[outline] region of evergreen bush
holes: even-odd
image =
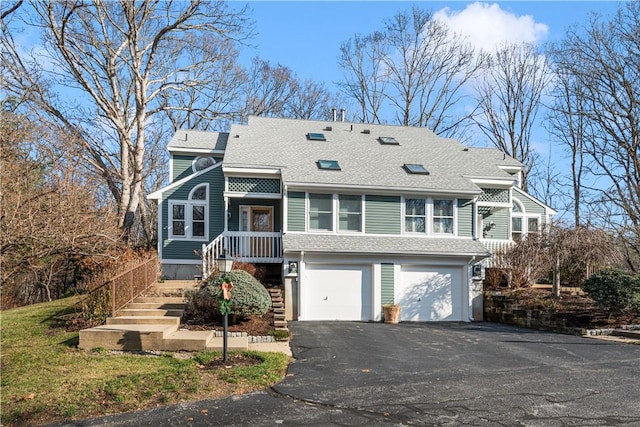
[[[225,277],[233,283],[233,287],[230,308],[230,314],[246,318],[257,316],[262,316],[268,312],[271,306],[271,299],[269,293],[263,285],[248,272],[240,270],[234,270],[228,273],[218,273],[211,277],[203,288],[204,293],[212,297],[212,301],[216,310],[219,310],[219,301],[222,296],[222,291],[221,286]]]
[[[624,270],[616,269],[606,269],[593,275],[582,284],[582,289],[601,307],[613,313],[619,313],[625,311],[640,311],[640,276]]]

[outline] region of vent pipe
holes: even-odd
[[[345,110],[343,107],[340,111],[341,115],[341,121],[344,122],[345,120]]]
[[[332,108],[332,114],[334,123],[335,122],[337,121],[337,110],[336,108]]]

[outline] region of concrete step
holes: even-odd
[[[285,327],[287,326],[287,322],[285,321],[274,320],[274,327],[276,328],[281,327]]]
[[[244,351],[248,350],[248,337],[228,337],[228,350],[239,351]],[[206,350],[211,351],[223,351],[223,337],[215,337],[211,339],[207,345]]]
[[[110,350],[127,350],[131,351],[142,350],[162,350],[164,346],[164,341],[165,337],[176,331],[179,326],[175,325],[124,324],[120,325],[103,325],[79,331],[79,348],[87,350],[95,348],[104,348]]]
[[[284,303],[272,303],[272,307],[275,311],[275,309],[280,309],[280,308],[284,309]]]
[[[276,327],[273,329],[277,330],[289,332],[289,331],[288,327]]]
[[[274,320],[285,320],[285,314],[283,313],[274,313],[273,318],[274,316]]]
[[[152,296],[141,296],[143,297],[138,297],[134,299],[133,303],[156,303],[177,304],[184,304],[184,297],[174,297]]]
[[[281,303],[285,301],[281,298],[283,297],[272,297],[272,303]]]
[[[163,350],[168,351],[203,351],[207,349],[207,345],[214,336],[213,331],[198,331],[178,330],[165,337],[163,344]]]
[[[273,308],[274,315],[275,314],[284,314],[285,312],[285,311],[284,307],[276,307],[278,308]]]
[[[167,310],[172,309],[177,309],[184,310],[187,304],[183,302],[178,303],[160,302],[133,302],[126,305],[125,309],[163,309]]]
[[[117,317],[124,316],[173,316],[180,317],[184,314],[184,310],[178,309],[125,309],[118,310]]]
[[[112,317],[107,319],[106,324],[109,325],[142,324],[147,324],[151,325],[153,324],[176,325],[180,325],[181,317],[171,316],[119,316],[117,317]]]

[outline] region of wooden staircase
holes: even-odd
[[[79,334],[79,348],[87,350],[101,348],[112,350],[143,351],[221,351],[223,346],[223,337],[215,337],[213,331],[198,331],[180,330],[180,321],[185,309],[183,296],[184,291],[198,287],[200,283],[193,281],[175,281],[156,283],[154,290],[136,299],[118,312],[116,316],[108,319],[105,325],[82,330]],[[248,338],[228,336],[228,350],[248,350]]]

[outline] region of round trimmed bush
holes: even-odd
[[[234,270],[228,273],[220,273],[212,276],[202,290],[213,298],[215,308],[219,310],[219,301],[222,297],[222,291],[221,286],[225,277],[229,279],[233,285],[230,307],[230,314],[246,318],[256,316],[261,316],[267,313],[271,306],[271,299],[269,293],[263,285],[248,272],[240,270]]]
[[[616,269],[606,269],[593,275],[583,283],[582,288],[598,305],[612,312],[621,312],[627,310],[640,310],[640,276],[624,270]]]

